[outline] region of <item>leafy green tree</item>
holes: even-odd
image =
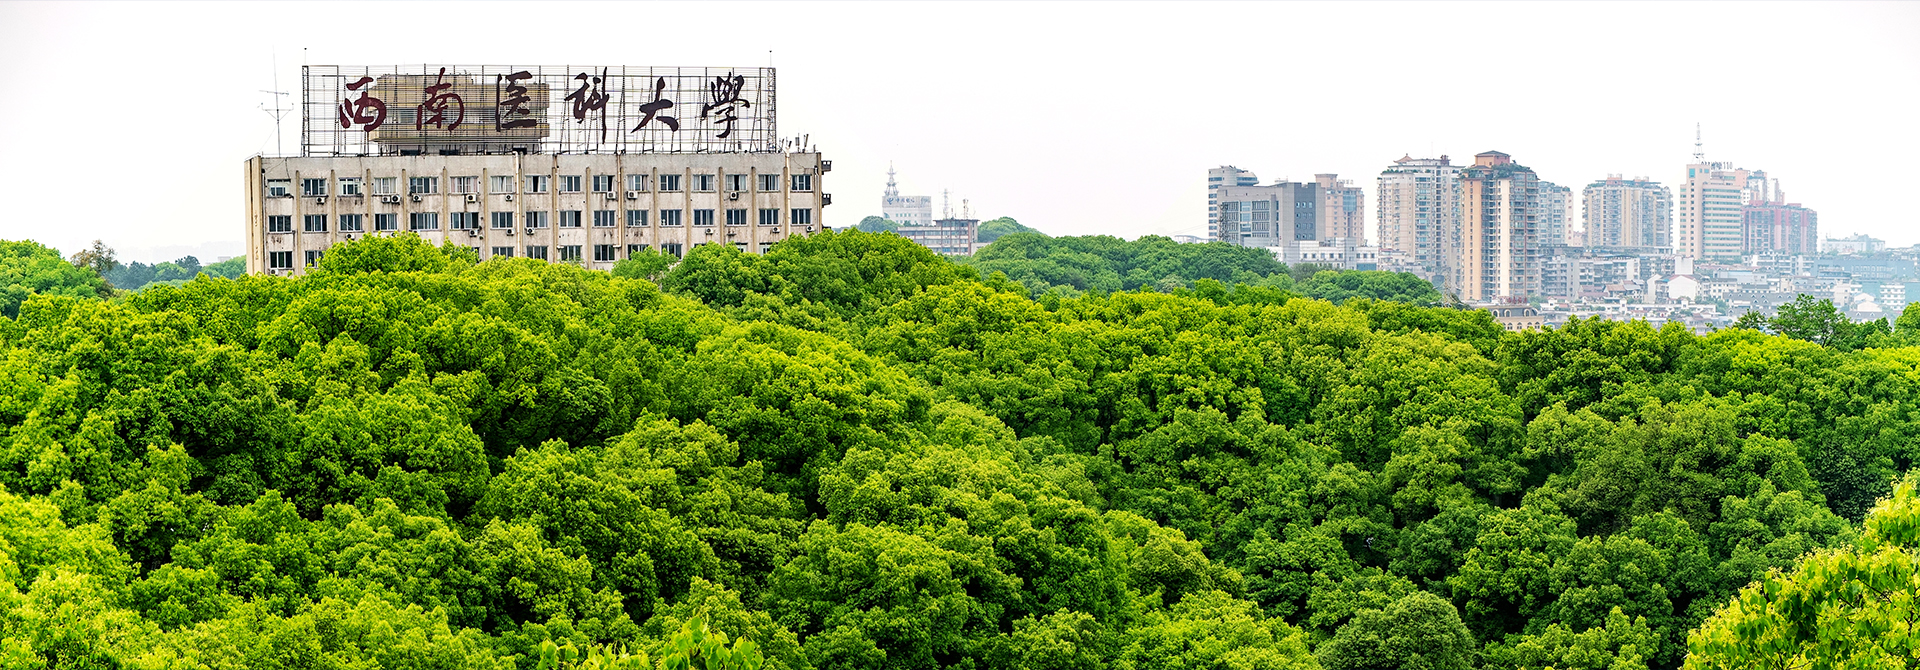
[[[1770,323],[1774,331],[1781,335],[1826,346],[1840,345],[1848,341],[1853,327],[1851,321],[1828,299],[1817,299],[1802,293],[1791,303],[1781,305]]]
[[[237,256],[207,265],[201,269],[212,277],[231,279],[237,278],[245,273],[246,261],[246,256]]]
[[[1011,217],[1000,217],[995,219],[981,222],[978,227],[977,241],[983,243],[991,243],[1008,234],[1017,233],[1031,233],[1040,234],[1040,231],[1021,224]]]
[[[1476,655],[1474,641],[1451,603],[1430,593],[1417,590],[1382,609],[1362,611],[1315,651],[1321,666],[1329,670],[1386,668],[1415,670],[1463,670],[1473,667]]]
[[[879,216],[867,216],[854,228],[860,231],[870,233],[876,233],[895,232],[898,228],[899,224]]]
[[[22,242],[0,241],[0,313],[9,318],[17,317],[24,302],[33,295],[80,297],[104,296],[111,292],[111,288],[90,266],[83,267],[63,261],[57,251],[30,241]]]
[[[648,246],[643,246],[640,251],[635,252],[615,264],[611,271],[614,276],[654,281],[658,281],[678,260],[671,255]]]

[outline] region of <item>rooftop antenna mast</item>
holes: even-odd
[[[1704,162],[1704,158],[1703,145],[1701,137],[1701,126],[1697,121],[1696,126],[1696,137],[1695,150],[1693,157],[1696,163],[1700,163]]]
[[[277,53],[272,58],[274,90],[261,90],[260,92],[278,96],[289,96],[289,98],[274,98],[270,99],[275,106],[270,108],[264,103],[259,107],[262,111],[267,113],[274,118],[276,130],[275,134],[277,155],[284,155],[284,150],[282,142],[281,123],[283,118],[293,108],[279,106],[290,101],[290,94],[280,90],[277,81]]]

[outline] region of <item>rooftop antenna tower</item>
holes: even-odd
[[[285,155],[282,143],[281,124],[282,119],[293,108],[279,106],[286,103],[290,98],[270,98],[274,107],[269,107],[264,103],[259,107],[262,111],[267,113],[275,119],[276,155]],[[278,90],[277,75],[277,54],[273,54],[272,59],[274,90],[261,90],[260,92],[278,96],[291,96],[286,92]]]
[[[1701,126],[1697,121],[1696,126],[1696,135],[1695,150],[1693,156],[1696,163],[1700,163],[1704,162],[1704,156],[1703,145],[1701,137]]]

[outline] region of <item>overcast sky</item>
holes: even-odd
[[[274,147],[274,121],[260,109],[274,86],[297,93],[300,64],[584,64],[763,67],[771,56],[778,73],[781,135],[807,133],[830,161],[828,225],[845,226],[877,213],[889,161],[896,165],[903,194],[966,197],[980,217],[1010,216],[1053,235],[1205,234],[1205,170],[1226,163],[1255,171],[1263,181],[1333,171],[1368,188],[1369,237],[1373,237],[1373,180],[1393,158],[1501,150],[1547,179],[1576,189],[1612,173],[1677,183],[1692,152],[1695,122],[1703,123],[1707,158],[1769,171],[1793,200],[1819,210],[1822,235],[1869,233],[1900,246],[1920,242],[1920,192],[1910,171],[1920,145],[1920,3],[1521,3],[952,3],[294,3],[0,3],[0,195],[0,239],[35,239],[69,252],[98,237],[137,261],[240,253],[243,228],[242,161]],[[298,118],[284,121],[285,146],[298,150]]]

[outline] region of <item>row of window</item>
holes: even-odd
[[[683,226],[683,214],[690,212],[693,226],[715,226],[715,209],[693,209],[689,210],[660,210],[658,225],[662,227]],[[416,231],[440,229],[440,218],[438,212],[414,212],[409,214],[408,229]],[[449,228],[456,230],[481,228],[480,212],[451,212],[449,216]],[[338,232],[361,232],[365,230],[365,214],[342,214],[337,217]],[[329,214],[308,214],[302,216],[302,232],[316,233],[328,231]],[[598,228],[616,228],[619,212],[615,210],[592,211],[592,226]],[[291,215],[268,215],[267,233],[288,233],[293,231]],[[558,228],[583,228],[583,212],[579,210],[558,211]],[[373,231],[398,231],[398,214],[377,213],[373,215]],[[523,213],[522,222],[529,229],[549,227],[548,211],[529,211]],[[749,208],[725,209],[725,225],[742,226],[749,224]],[[781,209],[761,207],[758,211],[758,224],[765,226],[779,226]],[[625,223],[629,227],[645,227],[649,225],[649,210],[627,210]],[[514,228],[514,214],[510,212],[492,212],[490,222],[492,229]],[[793,225],[812,225],[812,209],[797,208],[789,211],[789,222]]]
[[[528,245],[523,247],[507,246],[490,247],[490,258],[514,258],[517,252],[528,258],[549,260],[549,247],[545,245]],[[290,270],[294,268],[292,251],[268,251],[268,269],[278,271]],[[580,262],[586,245],[560,245],[553,248],[561,262]],[[592,257],[595,262],[616,262],[619,245],[607,244],[592,245]],[[661,252],[679,258],[684,256],[685,246],[677,242],[661,243],[658,248]],[[306,250],[304,254],[304,267],[312,267],[318,264],[324,252],[320,250]],[[651,246],[643,244],[627,244],[626,250],[629,257]],[[762,254],[769,252],[772,242],[760,242],[757,250]],[[743,251],[747,250],[747,242],[734,242],[735,246]],[[482,250],[474,246],[476,256]]]
[[[341,177],[334,180],[334,192],[341,196],[398,195],[399,177],[373,177],[368,184],[360,177]],[[528,194],[581,192],[585,181],[582,175],[567,175],[555,176],[529,174],[518,180]],[[662,192],[681,192],[682,174],[662,174],[657,176],[657,184],[648,174],[626,175],[626,191],[648,191],[650,184]],[[431,176],[407,177],[407,194],[431,195],[440,193],[441,177]],[[299,191],[303,197],[323,197],[329,195],[329,178],[301,178]],[[476,176],[456,176],[448,178],[448,192],[454,194],[477,194],[480,177]],[[488,177],[488,192],[495,194],[517,193],[516,177],[509,175]],[[293,184],[291,179],[271,179],[266,181],[267,196],[272,197],[291,197]],[[718,174],[691,174],[690,190],[696,192],[713,192]],[[593,192],[614,192],[615,175],[592,175],[590,187]],[[772,192],[781,190],[780,174],[758,174],[758,191]],[[790,190],[798,192],[813,191],[812,174],[790,174]],[[728,174],[724,176],[727,191],[747,191],[749,174]]]

